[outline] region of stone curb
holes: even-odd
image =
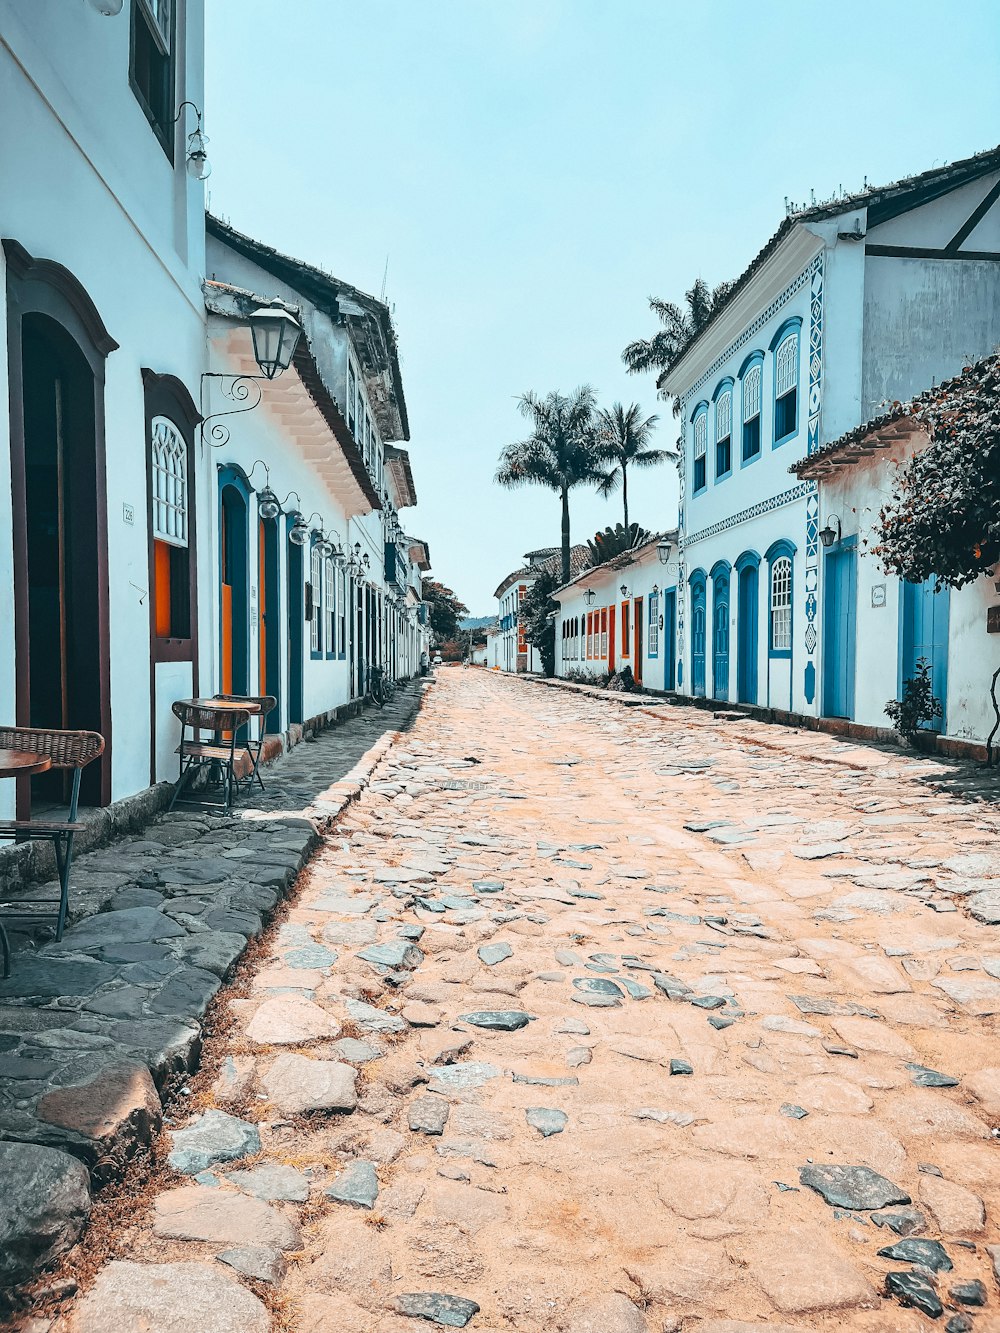
[[[199,1066],[203,1013],[282,902],[287,901],[320,842],[320,832],[362,795],[377,767],[421,708],[427,685],[419,686],[399,728],[385,734],[301,816],[278,816],[247,809],[225,822],[184,814],[150,830],[192,828],[191,840],[170,839],[156,858],[147,857],[136,884],[119,891],[110,910],[86,917],[67,930],[61,943],[46,944],[35,955],[16,954],[13,976],[0,990],[0,1293],[28,1283],[76,1242],[85,1229],[94,1190],[122,1178],[131,1159],[151,1145],[163,1125],[163,1098]],[[189,844],[215,832],[222,850],[191,856]]]

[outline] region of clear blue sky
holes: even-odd
[[[619,358],[626,341],[654,331],[646,297],[679,298],[698,274],[711,283],[737,275],[783,219],[785,201],[891,180],[1000,142],[1000,7],[992,0],[942,5],[941,0],[842,0],[830,6],[783,0],[750,6],[739,0],[407,0],[208,0],[206,132],[211,138],[210,206],[240,229],[379,295],[388,255],[387,297],[396,309],[419,507],[402,515],[407,528],[430,542],[435,576],[454,588],[476,615],[496,611],[491,591],[527,549],[559,543],[559,500],[545,491],[501,492],[491,481],[501,447],[524,434],[515,397],[590,382],[604,401],[633,401],[661,414],[662,444],[673,445],[677,429],[668,404],[657,404],[652,378],[627,376]],[[670,527],[676,518],[675,470],[670,465],[636,479],[630,515],[652,528]],[[620,519],[620,502],[577,492],[572,508],[574,540]]]

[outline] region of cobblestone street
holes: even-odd
[[[998,1332],[1000,1063],[994,1045],[1000,995],[998,807],[981,800],[930,760],[659,705],[646,710],[470,670],[440,670],[414,724],[380,760],[362,797],[331,822],[252,967],[216,997],[202,1070],[170,1108],[162,1163],[141,1203],[103,1244],[111,1254],[74,1300],[26,1325],[38,1333],[284,1333],[418,1333],[432,1323],[493,1333],[749,1333],[749,1329]],[[340,806],[314,759],[293,778],[269,780],[268,815],[335,815]]]

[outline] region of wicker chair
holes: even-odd
[[[258,710],[251,715],[251,726],[248,726],[248,736],[245,743],[252,759],[252,769],[245,782],[248,789],[256,781],[263,791],[264,785],[259,773],[259,766],[266,733],[265,720],[277,705],[277,699],[273,696],[246,696],[219,694],[212,697],[216,700],[232,704],[246,703],[255,705]],[[253,720],[257,720],[256,736],[250,734]]]
[[[253,753],[245,741],[238,741],[238,732],[247,725],[250,711],[232,703],[220,703],[218,707],[199,705],[179,701],[172,704],[172,711],[182,724],[181,741],[175,752],[180,756],[178,781],[169,808],[173,809],[192,775],[205,766],[214,772],[222,771],[221,782],[224,794],[222,805],[226,814],[230,811],[237,784],[236,765],[245,756],[252,767],[254,760]],[[201,733],[209,733],[212,739],[204,739]]]
[[[83,826],[77,819],[82,770],[102,754],[105,747],[104,737],[95,732],[0,726],[0,748],[17,750],[49,757],[52,768],[74,770],[67,821],[27,820],[0,821],[0,841],[25,842],[35,840],[52,841],[60,885],[60,898],[17,902],[0,901],[0,947],[3,957],[3,977],[9,976],[10,962],[9,943],[3,925],[3,918],[31,922],[45,919],[51,912],[55,917],[56,940],[62,939],[68,906],[68,893],[75,835]]]

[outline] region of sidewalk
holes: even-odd
[[[26,938],[15,936],[11,978],[0,982],[0,1290],[25,1280],[79,1236],[91,1208],[91,1190],[121,1176],[131,1158],[147,1149],[161,1127],[161,1100],[197,1066],[201,1047],[200,1019],[225,978],[288,891],[317,844],[317,829],[359,795],[375,765],[418,709],[423,690],[415,684],[403,688],[383,713],[373,709],[300,745],[263,772],[266,790],[236,809],[232,818],[189,807],[157,819],[140,834],[78,857],[72,877],[70,923],[62,941],[31,949]],[[34,885],[24,896],[47,891]]]

